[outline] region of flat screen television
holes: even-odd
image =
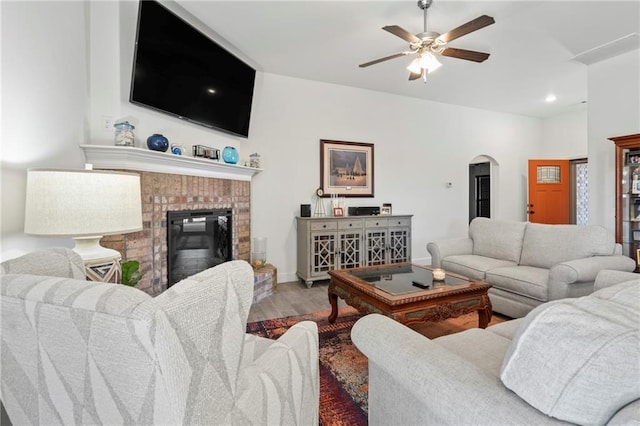
[[[255,70],[156,1],[141,0],[139,6],[136,42],[130,97],[131,103],[171,115],[197,124],[243,137],[248,137],[251,110],[255,79]]]

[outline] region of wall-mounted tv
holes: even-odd
[[[255,77],[255,70],[156,1],[141,0],[139,5],[136,44],[130,95],[131,103],[158,111],[207,127],[244,137],[248,136]]]

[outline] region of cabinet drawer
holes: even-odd
[[[389,219],[388,222],[389,227],[404,226],[410,226],[411,224],[411,219],[409,218],[392,218],[394,219]]]
[[[337,230],[337,222],[335,221],[313,221],[310,226],[312,231],[333,230]]]
[[[388,219],[384,218],[386,219],[370,219],[366,220],[366,224],[365,226],[366,228],[387,227],[388,225]]]
[[[338,228],[341,229],[361,229],[363,226],[364,221],[360,220],[343,220],[338,222]]]

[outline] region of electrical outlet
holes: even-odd
[[[106,131],[113,131],[114,129],[113,124],[114,126],[114,118],[111,116],[102,116],[102,120],[103,128]]]

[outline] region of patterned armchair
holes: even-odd
[[[136,288],[78,280],[78,259],[71,250],[57,249],[33,253],[1,264],[2,331],[1,396],[11,421],[15,424],[282,424],[317,424],[319,401],[318,336],[315,322],[300,322],[275,341],[246,334],[246,322],[253,294],[253,275],[251,267],[245,261],[231,261],[202,272],[182,281],[154,298]],[[49,267],[57,276],[42,275],[43,265],[53,263]]]

